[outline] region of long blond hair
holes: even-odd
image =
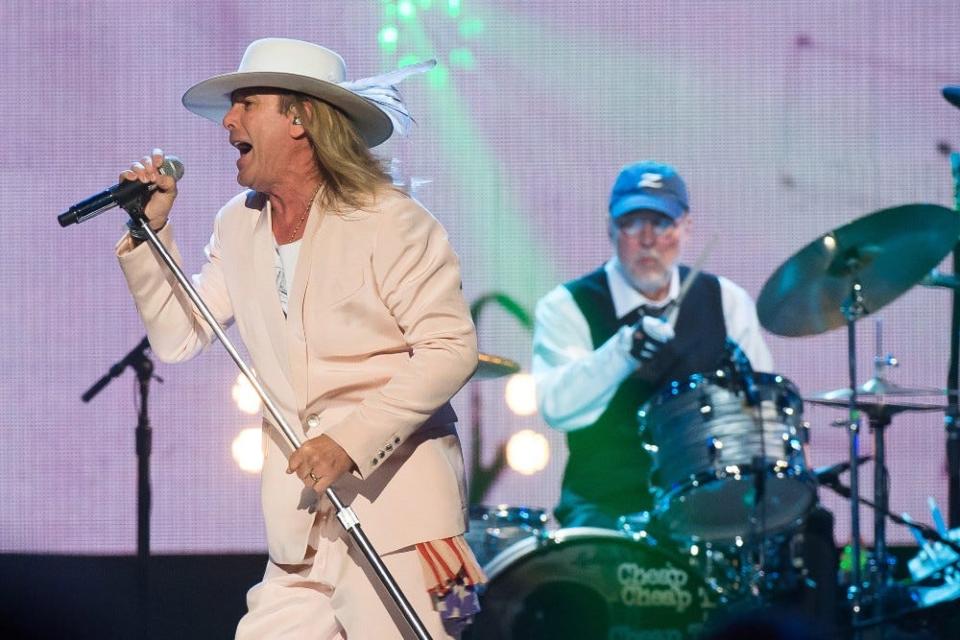
[[[350,207],[361,208],[373,200],[385,188],[403,192],[395,186],[381,159],[373,154],[345,114],[326,102],[302,93],[285,91],[280,94],[280,113],[292,111],[301,121],[312,147],[315,161],[324,185],[321,205],[335,208],[342,203]]]

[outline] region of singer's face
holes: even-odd
[[[223,119],[223,126],[228,130],[230,143],[241,153],[236,163],[238,171],[237,181],[241,185],[265,193],[272,193],[287,175],[286,166],[295,140],[290,136],[291,114],[280,112],[280,96],[265,89],[245,89],[236,91],[232,95],[232,105]]]
[[[625,215],[609,224],[610,239],[616,250],[621,272],[634,287],[649,298],[657,300],[667,295],[673,270],[689,232],[689,217],[685,215],[674,223],[664,214],[652,211],[640,210]]]

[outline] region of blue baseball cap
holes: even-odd
[[[609,201],[609,212],[612,220],[637,210],[653,210],[664,214],[675,220],[681,217],[689,210],[687,190],[683,180],[672,166],[654,161],[642,161],[623,167],[614,184]]]

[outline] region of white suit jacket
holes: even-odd
[[[369,538],[381,553],[429,540],[457,535],[465,531],[466,515],[462,454],[447,401],[469,378],[477,366],[476,334],[462,291],[458,260],[441,225],[416,201],[388,188],[366,210],[322,211],[315,203],[306,227],[284,318],[275,282],[274,243],[267,200],[253,191],[237,195],[218,213],[202,271],[192,279],[221,326],[236,322],[257,374],[287,420],[303,440],[325,432],[346,450],[359,469],[334,485],[342,499],[353,506]],[[127,236],[116,246],[119,260],[156,355],[163,361],[181,361],[198,354],[210,341],[212,333],[147,242],[135,247]],[[293,564],[304,559],[318,495],[285,471],[290,448],[275,427],[265,420],[262,498],[270,556],[276,563]],[[170,223],[158,234],[179,261]]]

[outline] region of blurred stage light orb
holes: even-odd
[[[259,413],[261,408],[261,401],[254,388],[244,375],[239,374],[231,392],[232,397],[240,411],[251,415],[255,415]]]
[[[397,11],[398,15],[404,18],[413,18],[416,14],[416,8],[411,0],[400,0],[397,4]]]
[[[231,448],[233,457],[240,469],[249,473],[259,473],[263,465],[262,431],[260,427],[243,429],[233,441]]]
[[[532,475],[543,470],[549,461],[550,449],[547,439],[541,434],[529,429],[525,429],[518,432],[511,437],[506,446],[507,463],[512,469],[524,475]]]
[[[519,373],[511,376],[506,385],[505,390],[505,401],[512,412],[519,416],[526,416],[533,415],[537,412],[537,408],[534,379],[532,375],[525,373]]]

